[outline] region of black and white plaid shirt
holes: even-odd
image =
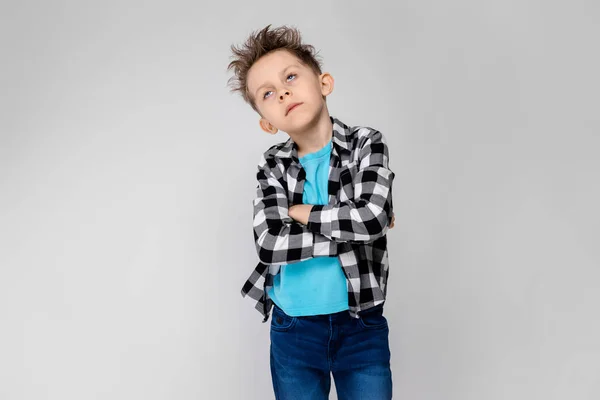
[[[296,143],[290,139],[269,148],[261,157],[257,173],[257,195],[253,202],[254,209],[253,226],[256,249],[260,261],[242,288],[241,293],[256,301],[255,307],[264,317],[263,323],[268,320],[273,303],[266,293],[281,265],[299,262],[315,257],[337,256],[347,279],[349,312],[352,317],[359,318],[359,312],[385,302],[388,274],[387,232],[393,216],[392,189],[394,174],[389,168],[387,143],[382,133],[372,128],[358,126],[350,127],[330,115],[333,126],[332,146],[329,172],[327,205],[313,205],[307,226],[294,220],[288,215],[288,206],[302,203],[305,172],[298,159]]]

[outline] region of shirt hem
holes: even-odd
[[[346,311],[350,309],[348,303],[338,303],[331,306],[330,309],[328,306],[328,311],[320,311],[324,308],[321,306],[309,308],[297,308],[289,310],[284,309],[283,307],[279,306],[281,308],[290,316],[297,317],[302,316],[325,315],[342,311]]]

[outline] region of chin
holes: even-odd
[[[289,129],[293,131],[300,131],[304,128],[309,126],[315,123],[319,119],[319,114],[308,110],[302,110],[295,115],[288,115],[285,122]],[[292,110],[292,114],[293,112],[301,110]]]

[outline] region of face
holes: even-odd
[[[248,90],[262,116],[260,123],[262,129],[269,133],[276,133],[278,129],[290,133],[296,133],[301,132],[312,125],[319,117],[326,106],[324,98],[333,91],[333,79],[329,73],[318,75],[310,68],[302,64],[297,57],[285,50],[278,50],[261,57],[250,69],[247,76]],[[300,104],[290,109],[288,108],[300,102]]]

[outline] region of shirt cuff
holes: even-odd
[[[317,233],[326,234],[330,232],[332,228],[331,223],[331,209],[326,209],[326,205],[313,205],[308,217],[307,229]]]
[[[315,233],[313,233],[314,238],[313,243],[313,257],[318,257],[337,256],[337,243],[334,241],[329,239],[322,235]]]

